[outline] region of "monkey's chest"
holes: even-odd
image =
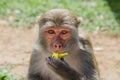
[[[46,63],[44,66],[44,68],[42,68],[42,75],[45,79],[46,80],[62,80],[62,79],[56,72],[55,74],[55,70],[54,72]]]

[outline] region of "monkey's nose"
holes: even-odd
[[[56,51],[61,51],[62,49],[62,44],[55,43],[53,46],[53,47],[55,50]]]

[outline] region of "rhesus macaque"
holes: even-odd
[[[39,22],[40,29],[39,32],[39,37],[34,48],[33,53],[31,57],[28,75],[28,80],[99,80],[99,79],[96,62],[93,54],[93,50],[91,44],[91,42],[86,38],[78,35],[78,28],[80,21],[76,16],[69,11],[64,9],[54,9],[47,12],[40,17]],[[58,52],[58,54],[60,53],[67,52],[68,54],[68,55],[63,57],[59,60],[53,58],[51,55],[52,52]]]

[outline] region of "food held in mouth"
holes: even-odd
[[[69,54],[66,52],[60,52],[62,53],[56,52],[52,52],[52,57],[57,60],[60,60],[65,56]]]

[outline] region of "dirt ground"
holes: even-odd
[[[4,27],[0,26],[0,66],[14,65],[14,68],[10,71],[14,73],[14,75],[20,78],[20,80],[23,80],[23,76],[24,78],[26,76],[29,63],[30,56],[32,51],[32,49],[36,40],[38,36],[38,27],[34,27],[30,29],[20,28],[15,29],[17,28]],[[90,37],[92,41],[95,53],[96,58],[98,62],[101,76],[102,80],[120,80],[120,36],[118,37],[108,36],[100,34],[90,34]]]

